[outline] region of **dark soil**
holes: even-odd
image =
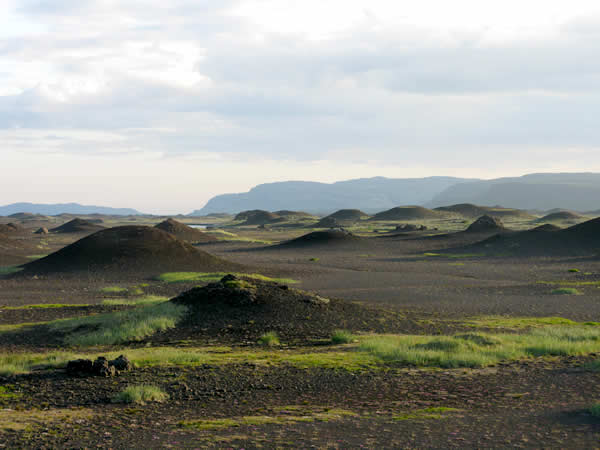
[[[332,229],[325,231],[315,231],[286,242],[270,247],[273,248],[303,248],[327,246],[327,247],[345,245],[349,244],[355,246],[365,242],[365,239],[355,235],[350,232],[343,229]]]

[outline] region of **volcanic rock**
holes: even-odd
[[[405,220],[425,219],[440,218],[444,215],[440,212],[421,207],[422,206],[405,206],[401,207],[396,207],[389,210],[378,213],[368,220],[375,221],[392,221]]]
[[[34,232],[34,234],[48,234],[49,232],[47,228],[45,227],[40,227],[39,229]]]

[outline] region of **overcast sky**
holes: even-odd
[[[49,203],[70,201],[132,208],[155,213],[191,212],[217,193],[245,191],[259,183],[286,180],[334,181],[369,176],[408,177],[447,175],[487,178],[545,171],[600,171],[600,3],[596,0],[488,0],[423,0],[411,2],[376,0],[3,0],[0,18],[0,204],[24,201]]]

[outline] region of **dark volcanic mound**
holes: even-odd
[[[365,239],[355,235],[343,229],[331,229],[324,231],[315,231],[286,242],[279,244],[273,247],[300,248],[307,248],[317,246],[334,246],[363,243]]]
[[[435,211],[448,212],[459,214],[465,217],[479,217],[487,213],[487,209],[473,204],[465,203],[452,205],[435,208]]]
[[[465,231],[471,233],[475,233],[490,232],[499,231],[497,232],[505,231],[506,229],[500,220],[496,218],[486,215],[480,217],[469,226]]]
[[[170,218],[154,226],[171,234],[181,240],[195,243],[202,242],[214,242],[218,240],[216,238],[197,229],[191,227],[175,220]]]
[[[342,221],[346,222],[351,221],[358,221],[365,217],[369,217],[369,215],[360,210],[356,209],[341,209],[325,217],[335,219],[338,221]]]
[[[84,238],[52,254],[23,266],[25,274],[44,273],[88,272],[100,275],[107,273],[115,276],[133,274],[152,274],[184,270],[208,272],[239,269],[238,265],[225,261],[206,253],[162,230],[153,227],[141,226],[121,226],[100,231]]]
[[[25,231],[23,227],[17,224],[13,223],[10,223],[6,224],[0,224],[0,234],[6,234]]]
[[[594,256],[600,254],[600,217],[565,229],[559,229],[544,227],[537,227],[536,229],[519,232],[499,234],[480,242],[459,250],[470,252],[482,252],[488,254],[500,254],[514,256]]]
[[[235,216],[234,220],[244,220],[245,222],[239,225],[260,225],[276,223],[285,220],[285,219],[274,213],[268,211],[262,210],[251,210],[249,211],[245,211],[240,213]]]
[[[538,222],[550,222],[555,221],[574,220],[578,220],[583,219],[583,216],[577,213],[570,211],[560,211],[548,214],[536,220]]]
[[[95,224],[83,219],[76,218],[58,227],[52,229],[49,231],[56,233],[72,233],[93,232],[98,231],[104,229],[102,226]]]
[[[308,213],[301,211],[279,210],[280,211],[276,211],[272,214],[278,215],[277,216],[289,218],[292,217],[300,218],[307,217],[312,217],[312,215]]]
[[[376,221],[389,221],[408,220],[423,219],[438,218],[442,217],[442,212],[436,211],[419,206],[403,206],[401,207],[396,207],[376,214],[369,220]]]
[[[340,300],[324,298],[318,295],[275,283],[243,278],[227,275],[221,281],[192,289],[181,294],[169,301],[189,307],[188,318],[173,333],[182,333],[180,337],[194,335],[190,328],[197,328],[199,334],[207,335],[220,340],[229,338],[239,342],[247,342],[254,343],[263,333],[274,331],[286,341],[290,339],[299,339],[305,342],[307,338],[327,338],[336,329],[375,331],[381,332],[398,326],[398,316],[393,313],[372,309],[353,303]],[[171,332],[166,332],[167,338],[172,339]]]
[[[528,231],[533,232],[549,232],[560,231],[562,228],[552,224],[543,224]]]
[[[321,219],[321,220],[314,224],[308,225],[307,226],[311,228],[334,228],[339,227],[341,226],[339,222],[334,218],[330,217],[325,217]]]

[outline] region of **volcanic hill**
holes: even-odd
[[[489,254],[498,254],[516,256],[597,256],[600,252],[600,218],[596,218],[565,229],[558,229],[545,226],[525,231],[500,234],[461,249],[470,252],[481,252]],[[459,249],[452,249],[453,253]]]
[[[24,228],[20,225],[13,223],[10,223],[6,224],[0,224],[0,234],[8,234],[25,231],[24,230]]]
[[[101,226],[80,218],[76,218],[58,227],[51,229],[50,232],[57,233],[77,233],[92,232],[99,231],[105,228]]]
[[[536,222],[543,222],[564,221],[575,221],[584,219],[585,217],[575,212],[569,211],[563,210],[565,211],[559,211],[548,214],[536,220]]]
[[[280,222],[286,220],[278,215],[274,213],[268,211],[260,210],[252,210],[250,211],[245,211],[241,212],[235,216],[234,220],[242,220],[246,221],[239,225],[262,225],[275,223]]]
[[[356,222],[369,217],[369,215],[362,211],[357,209],[341,209],[325,217],[326,218],[331,218],[341,223],[351,223]]]
[[[432,219],[444,217],[444,213],[418,206],[404,206],[400,207],[397,207],[377,213],[368,220],[375,221],[392,221],[411,220]]]
[[[464,232],[471,233],[500,232],[507,230],[499,219],[488,215],[485,215],[480,217],[469,226]]]
[[[154,226],[171,234],[181,240],[196,243],[214,242],[218,240],[215,237],[170,218]]]
[[[357,236],[350,232],[342,229],[329,229],[331,230],[315,231],[283,243],[268,248],[295,248],[299,249],[303,248],[322,247],[334,247],[348,245],[359,245],[365,243],[368,239]]]
[[[316,294],[295,289],[281,284],[231,275],[227,275],[218,282],[184,292],[170,301],[188,307],[188,315],[176,330],[166,331],[164,339],[183,338],[193,336],[195,327],[197,333],[208,336],[221,342],[228,339],[238,342],[247,342],[254,343],[265,332],[275,332],[287,341],[297,339],[306,342],[306,338],[328,338],[335,329],[345,329],[383,332],[398,327],[399,315],[341,300],[324,298]]]
[[[228,270],[240,270],[241,266],[221,259],[204,252],[164,231],[154,227],[140,226],[122,226],[102,230],[84,238],[45,257],[24,265],[22,274],[77,273],[86,272],[97,276],[108,275],[117,278],[125,277],[131,274],[148,275],[172,271],[197,271],[210,272]]]

